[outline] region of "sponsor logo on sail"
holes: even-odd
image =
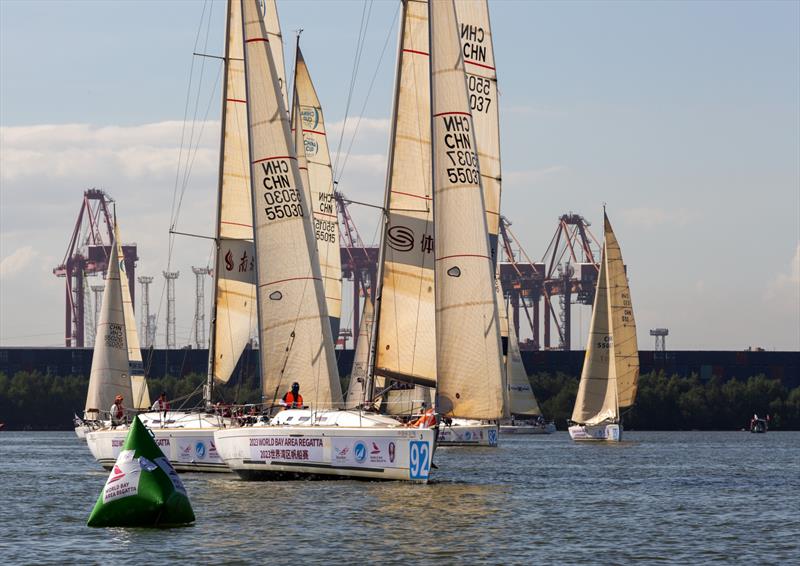
[[[397,225],[399,226],[393,226],[387,230],[387,241],[389,246],[393,249],[397,251],[407,252],[412,250],[414,246],[414,233],[407,227]]]

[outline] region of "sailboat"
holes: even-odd
[[[505,365],[508,395],[510,406],[511,419],[502,421],[500,427],[501,434],[550,434],[556,431],[555,424],[551,422],[545,422],[541,410],[533,392],[531,384],[522,361],[518,340],[513,324],[508,324],[508,351]]]
[[[241,6],[239,0],[229,0],[227,7],[225,60],[225,84],[223,97],[216,227],[216,250],[208,376],[203,393],[203,406],[196,410],[174,410],[142,413],[139,418],[155,433],[157,442],[178,471],[225,472],[230,471],[217,451],[213,435],[218,428],[231,425],[233,421],[230,415],[223,416],[213,408],[214,385],[227,383],[232,376],[238,360],[249,341],[255,322],[255,255],[253,241],[252,216],[245,82],[244,74]],[[286,101],[286,86],[280,30],[275,0],[263,2],[263,19],[277,71],[277,78],[282,98]],[[91,434],[90,447],[98,460],[105,466],[112,465],[121,448],[127,430],[124,426]]]
[[[127,373],[131,383],[131,393],[128,397],[132,407],[138,410],[150,408],[150,398],[143,365],[136,324],[120,235],[120,228],[114,216],[114,240],[112,247],[115,254],[114,258],[110,257],[108,274],[111,274],[110,263],[113,259],[117,264],[117,272],[112,281],[118,281],[121,295],[121,302],[126,339],[128,369]],[[106,407],[90,407],[93,409],[98,408],[101,412],[85,410],[83,417],[75,417],[74,421],[76,435],[80,438],[85,438],[86,433],[108,425],[102,418],[110,406]],[[102,351],[107,345],[97,342],[94,349],[101,348],[101,355],[97,362],[107,355]],[[116,296],[117,291],[112,289],[112,293]]]
[[[621,412],[635,403],[639,373],[639,362],[635,323],[629,287],[619,244],[604,209],[604,240],[590,329],[581,379],[569,429],[572,440],[620,441],[622,436]]]
[[[214,433],[218,451],[230,468],[244,479],[268,479],[284,477],[348,477],[426,482],[430,471],[434,437],[434,429],[405,427],[395,419],[358,410],[345,410],[336,364],[318,247],[300,167],[306,165],[307,150],[301,140],[303,125],[299,104],[294,103],[295,140],[292,136],[285,104],[280,92],[275,61],[269,49],[267,32],[259,13],[259,0],[242,0],[247,116],[250,138],[250,155],[258,318],[263,397],[266,405],[274,405],[283,390],[296,381],[310,408],[285,409],[272,416],[266,415],[251,426],[222,428]]]

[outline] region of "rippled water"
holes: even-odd
[[[108,474],[95,465],[87,447],[71,433],[4,433],[0,433],[0,554],[6,563],[122,563],[169,562],[365,563],[403,564],[427,562],[475,564],[596,563],[718,561],[763,563],[796,561],[800,555],[800,433],[626,433],[627,441],[618,445],[576,445],[564,433],[532,438],[503,438],[501,448],[444,448],[437,451],[434,481],[427,485],[341,481],[248,483],[227,474],[183,474],[197,518],[195,526],[171,530],[86,528],[85,523]]]

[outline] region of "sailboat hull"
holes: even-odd
[[[622,435],[622,426],[618,424],[602,425],[593,426],[585,425],[578,425],[570,426],[568,430],[571,438],[576,441],[598,441],[617,442],[621,441]]]
[[[265,425],[218,430],[215,434],[216,446],[222,458],[230,469],[246,480],[301,479],[351,479],[408,481],[426,484],[430,472],[435,433],[433,429],[406,428],[401,426],[391,427],[293,426]]]
[[[501,435],[507,435],[511,434],[516,435],[541,435],[554,433],[556,430],[555,424],[551,422],[542,424],[529,423],[522,422],[512,425],[500,425],[500,431]]]
[[[230,471],[218,453],[214,439],[214,433],[225,420],[215,415],[200,413],[169,412],[167,418],[163,420],[163,413],[145,413],[139,417],[154,435],[156,442],[178,472],[226,472]],[[111,469],[119,454],[129,431],[127,426],[112,428],[107,428],[87,432],[86,437],[87,444],[95,459],[106,469]]]
[[[437,443],[440,446],[475,446],[494,447],[498,446],[499,428],[497,424],[487,424],[480,421],[476,421],[457,419],[453,419],[452,424],[441,423]]]

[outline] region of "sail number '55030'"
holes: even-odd
[[[283,159],[278,159],[260,163],[263,176],[261,182],[266,191],[262,194],[266,205],[264,209],[267,219],[272,220],[294,217],[300,217],[304,215],[299,193],[296,188],[292,187],[289,178],[290,167],[288,161]]]

